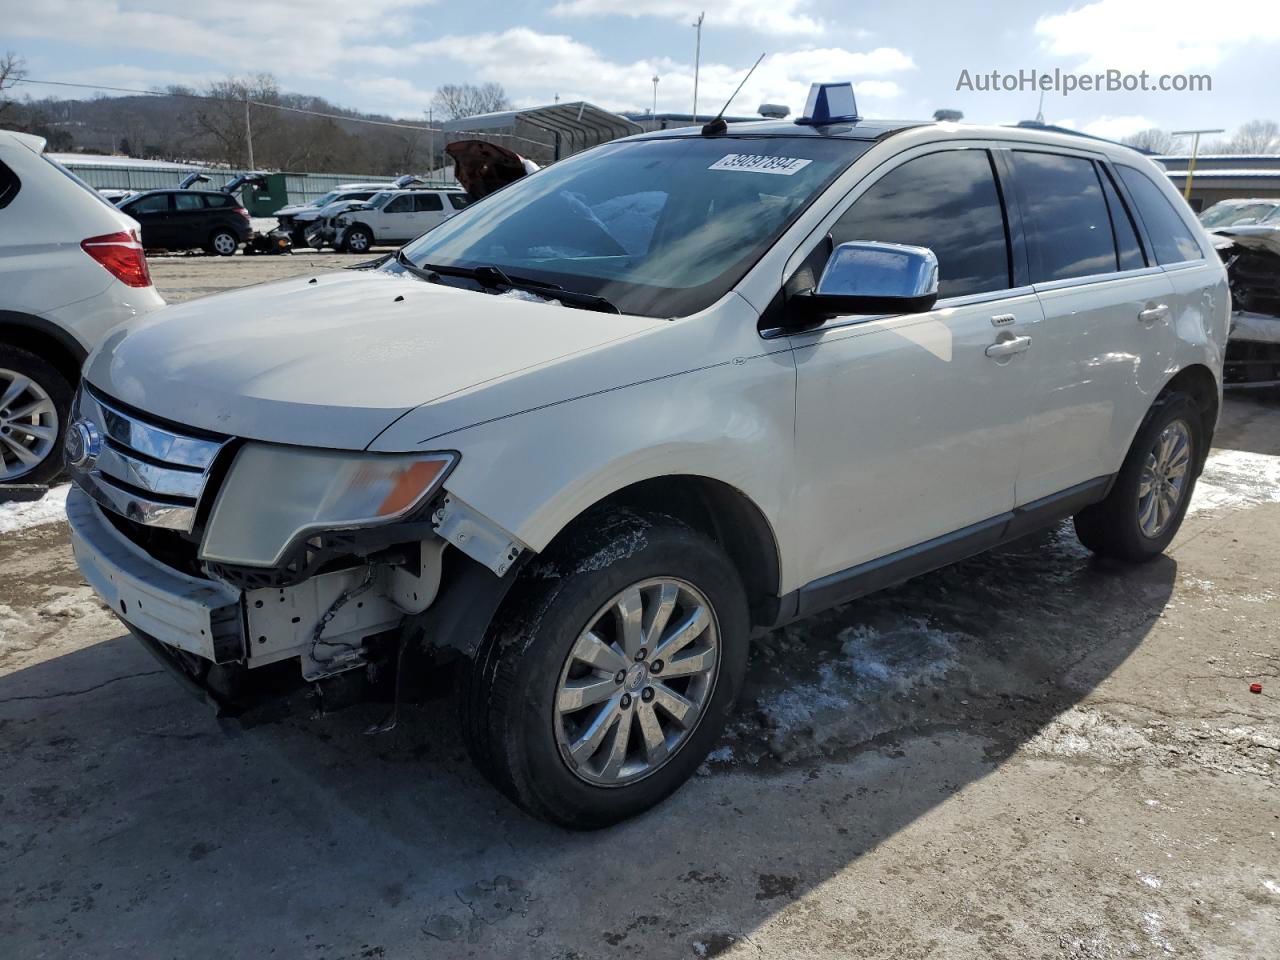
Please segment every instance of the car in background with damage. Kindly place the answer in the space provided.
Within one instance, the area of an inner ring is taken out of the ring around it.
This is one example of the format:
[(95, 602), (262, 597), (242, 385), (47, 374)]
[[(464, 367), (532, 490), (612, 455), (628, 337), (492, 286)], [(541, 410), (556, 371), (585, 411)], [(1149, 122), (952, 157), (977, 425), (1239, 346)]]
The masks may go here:
[(1266, 388), (1280, 386), (1280, 202), (1275, 202), (1269, 213), (1256, 208), (1257, 202), (1249, 201), (1255, 212), (1266, 214), (1256, 221), (1251, 213), (1242, 223), (1212, 228), (1210, 235), (1219, 254), (1226, 266), (1233, 300), (1233, 317), (1224, 375), (1225, 386), (1241, 388)]

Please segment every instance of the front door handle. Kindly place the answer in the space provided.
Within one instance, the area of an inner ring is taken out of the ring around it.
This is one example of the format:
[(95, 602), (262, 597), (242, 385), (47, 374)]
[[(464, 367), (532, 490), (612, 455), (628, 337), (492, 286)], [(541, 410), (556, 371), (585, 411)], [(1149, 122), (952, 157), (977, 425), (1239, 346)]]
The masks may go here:
[(999, 341), (988, 346), (985, 351), (986, 356), (999, 359), (1011, 356), (1018, 353), (1025, 352), (1031, 345), (1033, 339), (1029, 336), (1019, 336)]
[(1165, 304), (1158, 304), (1158, 305), (1145, 309), (1139, 312), (1138, 317), (1139, 321), (1145, 324), (1151, 324), (1166, 319), (1169, 314), (1169, 307)]

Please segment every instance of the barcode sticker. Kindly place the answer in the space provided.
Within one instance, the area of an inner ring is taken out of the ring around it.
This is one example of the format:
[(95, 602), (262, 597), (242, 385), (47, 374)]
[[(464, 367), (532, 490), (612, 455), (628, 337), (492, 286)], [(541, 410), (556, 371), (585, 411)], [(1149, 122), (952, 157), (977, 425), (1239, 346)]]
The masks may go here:
[(796, 173), (812, 162), (810, 159), (744, 154), (729, 154), (712, 164), (708, 169), (715, 170), (749, 172), (789, 176)]

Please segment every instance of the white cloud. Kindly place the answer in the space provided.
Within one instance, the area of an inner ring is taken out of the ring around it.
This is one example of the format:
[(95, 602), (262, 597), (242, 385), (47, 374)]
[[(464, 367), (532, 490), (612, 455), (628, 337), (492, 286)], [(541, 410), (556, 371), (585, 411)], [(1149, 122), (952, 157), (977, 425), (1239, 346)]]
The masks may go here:
[(1083, 125), (1083, 132), (1113, 140), (1120, 140), (1125, 137), (1144, 130), (1159, 126), (1159, 124), (1147, 117), (1140, 115), (1124, 115), (1116, 116), (1104, 115)]
[(186, 12), (168, 0), (42, 0), (37, 4), (24, 5), (21, 13), (0, 13), (9, 35), (41, 37), (69, 43), (120, 50), (144, 50), (214, 62), (228, 70), (242, 72), (273, 72), (279, 75), (308, 77), (329, 76), (335, 64), (358, 56), (360, 62), (386, 64), (406, 62), (394, 46), (360, 45), (363, 40), (402, 39), (408, 28), (403, 19), (413, 10), (430, 5), (434, 0), (310, 0), (304, 5), (243, 0), (221, 0), (213, 11)]
[[(823, 31), (824, 23), (801, 11), (809, 5), (807, 0), (722, 0), (707, 5), (706, 27), (743, 27), (774, 35), (813, 35)], [(696, 19), (696, 5), (685, 0), (628, 0), (624, 4), (614, 0), (561, 0), (551, 8), (551, 14), (564, 17), (585, 16), (625, 16), (635, 18), (649, 16), (690, 24)]]
[[(652, 76), (659, 75), (658, 108), (660, 112), (691, 112), (693, 87), (693, 65), (666, 58), (653, 58), (624, 63), (610, 60), (591, 47), (565, 35), (543, 34), (524, 27), (501, 32), (449, 37), (414, 47), (422, 56), (450, 58), (468, 65), (474, 80), (500, 82), (520, 105), (545, 104), (558, 94), (563, 101), (585, 99), (610, 109), (642, 109), (652, 103)], [(882, 107), (901, 93), (898, 83), (886, 77), (913, 70), (916, 64), (901, 50), (884, 47), (862, 52), (833, 48), (799, 50), (767, 56), (738, 96), (729, 112), (751, 114), (761, 102), (785, 103), (797, 112), (804, 104), (810, 83), (815, 80), (854, 80), (863, 109)], [(699, 81), (699, 113), (715, 113), (729, 96), (751, 64), (702, 63)]]
[(1275, 0), (1234, 0), (1218, 9), (1197, 0), (1166, 0), (1154, 8), (1148, 0), (1097, 0), (1084, 6), (1038, 18), (1034, 28), (1046, 53), (1079, 61), (1077, 69), (1091, 71), (1113, 68), (1135, 73), (1143, 69), (1162, 74), (1214, 68), (1245, 45), (1280, 43), (1280, 21)]

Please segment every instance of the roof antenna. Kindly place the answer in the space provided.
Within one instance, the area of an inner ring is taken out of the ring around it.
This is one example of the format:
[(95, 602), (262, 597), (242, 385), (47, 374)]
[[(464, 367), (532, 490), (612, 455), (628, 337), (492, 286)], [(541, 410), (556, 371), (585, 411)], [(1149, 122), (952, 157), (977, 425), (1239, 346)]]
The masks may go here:
[(700, 133), (704, 136), (712, 136), (723, 134), (727, 129), (727, 124), (723, 118), (724, 113), (763, 59), (767, 53), (762, 53), (721, 109), (714, 119), (703, 125)]

